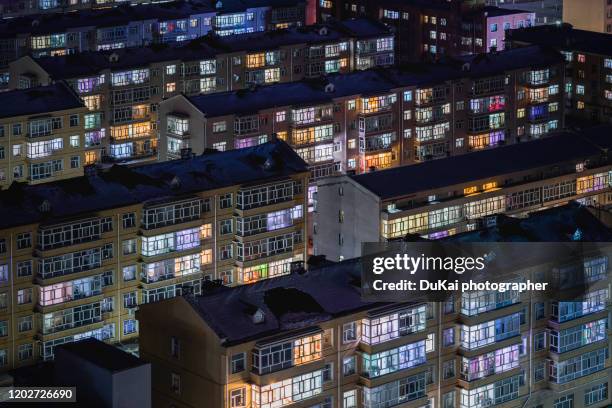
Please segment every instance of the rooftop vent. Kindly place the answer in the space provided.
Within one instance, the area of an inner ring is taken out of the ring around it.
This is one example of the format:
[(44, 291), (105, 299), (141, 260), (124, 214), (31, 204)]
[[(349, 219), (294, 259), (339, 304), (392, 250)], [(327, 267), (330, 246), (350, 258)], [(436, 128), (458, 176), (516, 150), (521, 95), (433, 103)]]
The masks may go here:
[(327, 36), (329, 33), (329, 31), (327, 27), (321, 27), (318, 32), (320, 36)]
[(466, 72), (471, 70), (471, 66), (469, 62), (467, 62), (462, 65), (462, 71)]
[(333, 93), (335, 90), (335, 85), (333, 83), (330, 83), (326, 84), (324, 89), (326, 93)]
[(170, 187), (173, 189), (177, 189), (181, 187), (181, 181), (179, 177), (178, 176), (174, 176), (170, 182)]
[(265, 319), (265, 314), (261, 308), (258, 308), (254, 314), (252, 316), (252, 320), (254, 324), (259, 324), (264, 323)]
[(223, 4), (222, 1), (217, 1), (215, 4), (215, 8), (218, 9), (219, 9), (223, 8)]
[(263, 164), (263, 169), (267, 171), (270, 171), (274, 169), (277, 165), (275, 158), (270, 156), (271, 157), (267, 157)]
[(113, 53), (109, 55), (108, 59), (110, 63), (115, 63), (119, 61), (119, 55), (117, 53)]
[(31, 23), (32, 28), (33, 27), (35, 27), (39, 26), (40, 22), (38, 19), (34, 19)]
[(38, 208), (41, 213), (49, 213), (51, 210), (51, 205), (49, 201), (45, 199), (40, 205)]

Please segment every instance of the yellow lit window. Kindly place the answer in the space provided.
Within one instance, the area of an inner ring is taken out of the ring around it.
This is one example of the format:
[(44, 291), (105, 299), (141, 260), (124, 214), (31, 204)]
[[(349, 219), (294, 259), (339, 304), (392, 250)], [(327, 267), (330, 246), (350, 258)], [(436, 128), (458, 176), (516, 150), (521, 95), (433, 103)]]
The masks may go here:
[(581, 110), (584, 109), (584, 105), (585, 106), (583, 101), (578, 101), (577, 104), (577, 109)]
[(517, 110), (517, 118), (524, 118), (525, 116), (525, 109), (523, 108)]
[(100, 104), (101, 98), (100, 100), (100, 95), (91, 95), (89, 96), (83, 96), (82, 98), (85, 105), (89, 110), (99, 110), (100, 108)]
[(206, 239), (211, 237), (212, 235), (212, 225), (213, 224), (209, 223), (201, 226), (200, 234), (200, 238), (202, 239)]
[(366, 167), (369, 168), (374, 167), (378, 169), (382, 169), (386, 168), (391, 167), (393, 160), (393, 155), (392, 151), (387, 153), (381, 153), (376, 155), (366, 156)]
[(166, 84), (166, 92), (170, 93), (171, 92), (175, 92), (176, 90), (176, 84), (175, 82), (171, 82)]
[[(141, 122), (143, 123), (138, 123), (120, 126), (115, 126), (111, 127), (111, 136), (116, 140), (123, 140), (146, 136), (150, 135), (151, 126), (150, 122)], [(133, 113), (135, 112), (133, 109)]]
[(321, 352), (321, 346), (322, 334), (319, 334), (295, 340), (293, 349), (294, 355), (294, 364), (299, 365), (311, 362), (320, 359), (322, 355)]
[(279, 131), (281, 132), (277, 132), (277, 138), (281, 140), (286, 141), (287, 139), (287, 131)]
[(487, 191), (493, 189), (495, 189), (497, 186), (497, 182), (491, 182), (483, 184), (483, 190)]
[(342, 68), (346, 68), (348, 66), (348, 62), (347, 58), (344, 58), (340, 59), (340, 67)]
[(204, 249), (201, 253), (201, 264), (203, 265), (207, 265), (212, 263), (212, 249)]
[[(137, 105), (132, 107), (132, 119), (137, 120), (146, 118), (149, 114), (150, 109), (149, 105)], [(146, 132), (148, 133), (148, 129)], [(144, 129), (143, 132), (145, 132)]]
[(248, 68), (254, 68), (261, 67), (265, 65), (265, 54), (263, 53), (259, 53), (257, 54), (251, 54), (247, 55), (246, 62), (247, 69)]
[(478, 190), (476, 186), (472, 186), (464, 188), (464, 195), (467, 195), (472, 194), (477, 192)]
[(94, 164), (96, 161), (96, 152), (92, 151), (89, 151), (85, 152), (85, 164), (87, 165)]

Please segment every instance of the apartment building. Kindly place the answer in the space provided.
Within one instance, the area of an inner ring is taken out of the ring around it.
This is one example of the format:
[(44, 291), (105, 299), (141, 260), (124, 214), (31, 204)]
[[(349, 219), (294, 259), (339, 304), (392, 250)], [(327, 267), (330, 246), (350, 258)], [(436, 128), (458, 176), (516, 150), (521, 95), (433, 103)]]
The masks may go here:
[(437, 239), (467, 231), (481, 229), (494, 221), (494, 215), (503, 214), (519, 217), (531, 212), (563, 204), (575, 200), (583, 204), (604, 207), (609, 205), (612, 200), (610, 182), (612, 165), (607, 154), (610, 144), (610, 126), (602, 126), (576, 133), (563, 133), (536, 141), (462, 155), (450, 158), (359, 175), (325, 179), (318, 182), (313, 215), (313, 251), (315, 255), (325, 254), (330, 260), (346, 259), (361, 256), (361, 242), (380, 242), (414, 236)]
[(562, 18), (563, 0), (487, 0), (486, 5), (494, 6), (506, 9), (518, 9), (536, 13), (535, 25), (558, 24), (562, 22)]
[[(536, 13), (518, 9), (508, 9), (488, 6), (471, 12), (471, 17), (475, 23), (481, 18), (481, 24), (474, 23), (474, 28), (467, 24), (463, 28), (468, 32), (472, 30), (474, 41), (470, 44), (466, 44), (467, 48), (471, 45), (473, 50), (481, 51), (482, 47), (476, 44), (476, 39), (481, 39), (485, 52), (502, 51), (505, 47), (505, 36), (507, 31), (514, 29), (518, 29), (535, 25)], [(441, 33), (436, 33), (433, 29), (430, 33), (430, 40), (434, 40)], [(470, 42), (466, 39), (471, 37), (467, 35), (462, 37), (462, 44)], [(429, 47), (431, 53), (431, 43)]]
[(571, 118), (580, 121), (612, 123), (612, 39), (610, 34), (604, 34), (576, 29), (568, 25), (559, 26), (545, 26), (519, 30), (512, 30), (508, 35), (507, 41), (513, 47), (537, 44), (554, 48), (562, 53), (566, 60), (565, 78), (566, 98), (566, 113)]
[(300, 264), (304, 259), (304, 243), (307, 239), (305, 204), (307, 169), (302, 160), (283, 142), (272, 142), (252, 148), (200, 156), (184, 160), (130, 167), (118, 166), (88, 172), (85, 176), (34, 186), (19, 185), (0, 193), (0, 353), (2, 371), (54, 358), (54, 346), (90, 337), (112, 343), (129, 344), (138, 337), (138, 324), (133, 313), (139, 305), (189, 293), (200, 293), (203, 282), (217, 280), (226, 285), (237, 285), (288, 274), (293, 264)]
[(445, 56), (457, 56), (487, 52), (503, 49), (504, 34), (507, 29), (532, 26), (535, 20), (535, 13), (519, 10), (510, 10), (484, 5), (484, 1), (406, 0), (408, 1), (390, 0), (375, 2), (363, 0), (346, 0), (340, 1), (330, 0), (320, 2), (320, 18), (324, 20), (331, 17), (340, 18), (351, 18), (366, 16), (376, 19), (394, 28), (396, 39), (396, 61), (403, 63), (408, 63), (423, 60), (437, 60)]
[(86, 116), (85, 127), (86, 164), (103, 161), (126, 161), (155, 159), (157, 151), (157, 106), (164, 99), (181, 94), (192, 95), (237, 90), (256, 85), (299, 80), (336, 72), (342, 73), (393, 64), (393, 35), (382, 24), (362, 19), (348, 22), (279, 30), (273, 33), (261, 33), (198, 39), (183, 46), (173, 45), (159, 45), (145, 48), (83, 53), (75, 55), (34, 59), (28, 56), (11, 63), (11, 88), (22, 88), (66, 80), (83, 99), (90, 111)]
[(592, 31), (602, 33), (612, 33), (612, 2), (605, 0), (590, 0), (586, 2), (578, 0), (563, 0), (563, 6), (562, 8), (563, 22), (571, 24), (578, 29)]
[(85, 115), (88, 111), (78, 96), (65, 83), (59, 82), (52, 85), (0, 93), (0, 190), (8, 187), (14, 182), (25, 182), (29, 184), (35, 184), (69, 178), (83, 175), (84, 157), (84, 147), (83, 128)]
[(266, 140), (273, 134), (289, 143), (311, 167), (313, 179), (350, 172), (362, 173), (372, 169), (382, 169), (465, 153), (471, 151), (540, 138), (562, 127), (563, 62), (560, 54), (533, 46), (480, 56), (468, 56), (445, 63), (414, 66), (410, 69), (386, 69), (327, 76), (324, 80), (272, 85), (256, 89), (188, 97), (181, 95), (163, 101), (159, 107), (160, 155), (161, 160), (179, 158), (183, 148), (198, 154), (209, 148), (224, 150), (253, 145)]
[[(361, 259), (350, 260), (269, 281), (194, 297), (178, 298), (141, 307), (137, 313), (141, 328), (140, 355), (152, 364), (154, 406), (239, 408), (246, 407), (378, 408), (398, 406), (403, 408), (432, 407), (446, 408), (525, 407), (605, 407), (611, 402), (608, 391), (610, 376), (608, 313), (609, 289), (607, 284), (609, 252), (588, 258), (581, 267), (604, 279), (594, 282), (584, 301), (566, 302), (532, 297), (531, 293), (455, 292), (446, 302), (428, 302), (415, 299), (401, 303), (366, 302), (360, 297)], [(532, 272), (520, 269), (515, 272), (519, 278), (530, 277)]]
[(297, 0), (277, 0), (266, 2), (249, 2), (244, 4), (240, 1), (217, 2), (217, 7), (200, 2), (172, 2), (161, 4), (142, 5), (137, 7), (125, 6), (110, 9), (78, 12), (44, 16), (38, 15), (0, 21), (0, 67), (4, 67), (11, 61), (25, 55), (40, 56), (58, 56), (88, 51), (95, 51), (144, 46), (155, 43), (183, 42), (214, 33), (221, 36), (265, 31), (303, 25), (304, 19), (304, 4)]
[[(141, 356), (153, 365), (153, 396), (156, 406), (199, 407), (335, 407), (375, 407), (379, 401), (387, 406), (426, 407), (435, 398), (438, 361), (452, 353), (453, 346), (441, 351), (435, 342), (438, 331), (436, 306), (420, 302), (385, 306), (363, 302), (354, 281), (359, 282), (359, 262), (353, 262), (309, 271), (305, 274), (296, 273), (276, 279), (210, 295), (143, 306), (137, 314), (141, 330)], [(181, 321), (170, 319), (171, 315), (182, 315)], [(452, 392), (451, 384), (442, 388), (443, 392)], [(454, 324), (449, 320), (444, 326), (454, 330)], [(161, 320), (166, 320), (166, 329), (162, 329)]]

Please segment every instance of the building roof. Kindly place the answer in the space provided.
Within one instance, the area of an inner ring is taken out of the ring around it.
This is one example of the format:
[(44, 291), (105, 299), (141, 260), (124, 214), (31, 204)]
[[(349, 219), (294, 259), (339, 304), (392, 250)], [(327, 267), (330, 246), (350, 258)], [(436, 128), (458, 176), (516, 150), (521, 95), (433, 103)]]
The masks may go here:
[(178, 61), (194, 61), (214, 58), (216, 54), (215, 50), (204, 43), (194, 44), (190, 46), (177, 47), (167, 44), (162, 44), (138, 48), (127, 48), (110, 51), (86, 52), (57, 57), (44, 57), (35, 59), (36, 63), (55, 80), (68, 79), (98, 75), (105, 70), (116, 71), (148, 67), (151, 63)]
[(216, 2), (186, 1), (171, 1), (163, 3), (149, 4), (143, 4), (136, 7), (128, 4), (107, 9), (90, 9), (64, 13), (31, 15), (20, 17), (0, 20), (0, 38), (13, 38), (21, 34), (41, 35), (62, 33), (68, 31), (74, 31), (80, 28), (99, 28), (126, 25), (133, 22), (150, 20), (165, 21), (180, 19), (199, 14), (223, 14), (244, 11), (257, 8), (274, 8), (293, 7), (304, 3), (303, 0), (222, 0), (222, 8), (216, 8)]
[(381, 0), (380, 5), (392, 7), (399, 7), (399, 10), (403, 10), (405, 6), (406, 7), (412, 7), (421, 9), (425, 11), (432, 10), (444, 10), (449, 11), (453, 9), (453, 8), (457, 9), (456, 4), (457, 6), (458, 2), (453, 2), (441, 0)]
[(506, 33), (506, 41), (514, 41), (542, 45), (555, 48), (561, 50), (569, 50), (580, 51), (608, 56), (612, 55), (612, 35), (608, 34), (576, 29), (569, 24), (564, 24), (560, 25), (543, 25), (521, 29), (511, 30)]
[(374, 37), (391, 33), (388, 27), (384, 24), (374, 20), (362, 18), (350, 19), (341, 21), (337, 23), (337, 27), (353, 37), (360, 38)]
[(579, 231), (580, 241), (587, 242), (612, 242), (612, 230), (604, 224), (586, 207), (575, 202), (569, 204), (531, 213), (527, 218), (515, 218), (502, 215), (498, 215), (496, 225), (485, 229), (462, 233), (443, 239), (443, 241), (460, 242), (568, 242), (575, 241)]
[[(37, 58), (36, 62), (54, 79), (67, 79), (89, 75), (95, 75), (106, 69), (115, 70), (144, 67), (152, 63), (178, 60), (183, 61), (197, 61), (225, 53), (244, 51), (248, 52), (274, 49), (284, 46), (296, 44), (317, 44), (340, 40), (348, 37), (364, 38), (391, 35), (390, 30), (380, 23), (365, 19), (359, 19), (344, 23), (330, 23), (263, 32), (226, 36), (206, 36), (184, 43), (155, 44), (147, 47), (128, 48), (105, 51), (92, 51), (69, 55)], [(319, 33), (322, 26), (328, 30), (326, 34)], [(118, 57), (111, 60), (110, 55)]]
[(511, 9), (503, 8), (492, 6), (486, 6), (481, 10), (489, 17), (495, 17), (509, 15), (529, 13), (531, 14), (532, 12), (526, 10), (516, 9)]
[[(255, 113), (260, 110), (284, 106), (292, 106), (311, 103), (322, 103), (331, 102), (335, 98), (369, 92), (375, 93), (391, 90), (395, 85), (377, 70), (369, 70), (340, 75), (332, 75), (324, 79), (307, 80), (296, 82), (292, 82), (259, 87), (254, 90), (245, 89), (237, 91), (200, 95), (188, 97), (192, 104), (208, 116), (212, 117), (233, 114), (246, 114)], [(325, 86), (331, 82), (334, 86), (333, 92), (326, 92)]]
[[(362, 301), (360, 281), (361, 273), (361, 263), (358, 258), (318, 268), (312, 268), (303, 273), (296, 273), (262, 281), (252, 284), (223, 289), (211, 294), (185, 298), (191, 306), (227, 346), (287, 332), (305, 329), (340, 316), (375, 307), (380, 304)], [(258, 310), (264, 313), (264, 322), (254, 324), (252, 316)]]
[[(162, 198), (181, 199), (197, 192), (216, 189), (224, 187), (254, 183), (264, 183), (308, 171), (306, 163), (286, 144), (278, 139), (255, 147), (206, 154), (191, 158), (130, 167), (115, 165), (108, 170), (89, 175), (37, 185), (27, 185), (23, 183), (15, 183), (8, 189), (0, 191), (0, 229), (39, 222), (49, 223), (60, 222), (65, 219), (108, 209), (141, 203)], [(46, 201), (50, 206), (50, 211), (42, 212), (39, 206)]]
[(57, 347), (64, 351), (74, 355), (99, 367), (111, 372), (117, 372), (149, 364), (131, 354), (117, 348), (104, 342), (91, 338), (75, 342), (63, 344)]
[(156, 4), (145, 4), (135, 7), (128, 5), (101, 10), (83, 10), (75, 12), (54, 14), (33, 15), (1, 20), (0, 25), (0, 38), (13, 38), (21, 34), (29, 33), (33, 35), (55, 34), (82, 28), (108, 27), (126, 25), (132, 22), (148, 20), (155, 20), (164, 21), (185, 18), (195, 14), (214, 13), (215, 8), (204, 3), (195, 3), (180, 1)]
[[(556, 51), (535, 46), (514, 49), (493, 54), (482, 54), (451, 59), (435, 64), (419, 64), (408, 67), (377, 69), (330, 75), (323, 79), (305, 80), (298, 82), (282, 83), (257, 88), (253, 90), (246, 89), (235, 91), (198, 95), (189, 97), (190, 102), (209, 117), (237, 114), (251, 114), (263, 109), (312, 103), (330, 102), (337, 98), (355, 95), (389, 92), (395, 88), (439, 83), (449, 80), (465, 77), (483, 77), (497, 75), (505, 72), (522, 68), (534, 68), (562, 62), (562, 56)], [(333, 92), (327, 92), (325, 85), (334, 84)]]
[(63, 82), (59, 82), (52, 85), (5, 92), (0, 92), (0, 118), (4, 118), (47, 113), (84, 107), (82, 100), (73, 92), (73, 90)]
[(520, 143), (492, 149), (454, 156), (445, 159), (428, 161), (419, 164), (399, 167), (352, 176), (353, 180), (360, 184), (384, 200), (402, 197), (422, 191), (462, 184), (510, 173), (545, 167), (565, 162), (590, 158), (601, 155), (604, 150), (612, 148), (612, 125), (596, 126), (580, 133), (566, 132), (534, 141)]

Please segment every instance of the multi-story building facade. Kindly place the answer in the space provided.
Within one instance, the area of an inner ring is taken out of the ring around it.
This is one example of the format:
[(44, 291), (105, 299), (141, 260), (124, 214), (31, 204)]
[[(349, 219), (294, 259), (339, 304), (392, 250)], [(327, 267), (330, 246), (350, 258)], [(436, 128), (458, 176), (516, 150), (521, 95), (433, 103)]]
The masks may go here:
[(411, 70), (375, 70), (330, 76), (319, 82), (307, 81), (274, 85), (256, 89), (190, 97), (176, 96), (160, 103), (160, 156), (162, 160), (180, 157), (181, 149), (189, 149), (197, 155), (209, 147), (223, 150), (256, 144), (274, 134), (289, 143), (311, 167), (313, 179), (350, 172), (362, 173), (374, 169), (381, 169), (446, 157), (492, 147), (540, 138), (562, 127), (563, 62), (560, 54), (535, 47), (530, 49), (515, 49), (481, 57), (468, 56), (452, 63), (427, 65)]
[(523, 10), (535, 13), (535, 25), (558, 24), (562, 22), (562, 18), (563, 0), (486, 0), (486, 5), (493, 6), (511, 10)]
[(366, 16), (376, 19), (394, 28), (396, 36), (396, 58), (398, 62), (405, 63), (421, 60), (436, 60), (446, 56), (457, 56), (488, 52), (494, 49), (499, 50), (503, 49), (504, 35), (506, 29), (531, 26), (535, 19), (535, 13), (518, 10), (510, 10), (487, 6), (481, 1), (434, 1), (412, 0), (405, 1), (387, 0), (379, 2), (348, 0), (337, 1), (320, 1), (321, 20), (333, 16), (340, 18), (350, 18)]
[(93, 163), (106, 159), (114, 161), (127, 161), (156, 158), (157, 146), (157, 105), (164, 99), (181, 94), (191, 95), (236, 90), (258, 85), (300, 80), (336, 72), (341, 73), (394, 64), (393, 35), (382, 24), (365, 20), (354, 20), (349, 22), (280, 30), (274, 33), (258, 33), (196, 40), (184, 46), (167, 46), (85, 53), (74, 55), (33, 59), (28, 56), (11, 63), (11, 88), (20, 88), (66, 80), (83, 99), (90, 111), (86, 118), (86, 163)]
[(8, 187), (14, 182), (24, 182), (34, 184), (79, 176), (83, 176), (84, 156), (83, 122), (87, 109), (73, 90), (64, 83), (59, 82), (49, 86), (0, 93), (0, 190)]
[[(140, 353), (153, 367), (153, 395), (156, 406), (203, 407), (268, 407), (369, 408), (390, 407), (483, 408), (492, 406), (517, 407), (603, 407), (609, 404), (610, 373), (608, 316), (609, 288), (600, 280), (585, 297), (585, 301), (565, 302), (538, 298), (530, 292), (499, 293), (490, 291), (454, 293), (447, 301), (434, 303), (415, 299), (405, 303), (365, 302), (360, 296), (361, 262), (355, 259), (262, 283), (201, 296), (180, 298), (143, 307), (136, 313), (141, 326)], [(608, 254), (587, 259), (583, 269), (596, 270), (603, 278), (609, 274)]]
[(0, 21), (0, 67), (4, 67), (11, 61), (25, 55), (40, 56), (58, 56), (82, 52), (146, 46), (155, 43), (181, 42), (202, 37), (210, 33), (214, 33), (221, 36), (265, 31), (303, 25), (304, 21), (304, 4), (297, 0), (281, 0), (267, 4), (227, 4), (218, 2), (221, 6), (217, 8), (202, 3), (184, 2), (175, 2), (134, 7), (126, 6), (105, 10), (86, 11), (46, 16), (33, 16)]
[(566, 62), (565, 76), (566, 100), (566, 113), (571, 118), (589, 122), (603, 122), (612, 123), (612, 39), (610, 34), (604, 34), (575, 29), (567, 25), (560, 26), (545, 26), (511, 31), (507, 38), (509, 45), (515, 47), (536, 44), (551, 47), (559, 51), (565, 56)]
[(586, 3), (579, 0), (563, 0), (563, 22), (568, 23), (581, 30), (595, 31), (601, 33), (612, 33), (612, 3), (606, 0), (592, 0)]
[(201, 156), (185, 160), (130, 167), (116, 166), (67, 180), (0, 192), (0, 361), (3, 370), (53, 358), (54, 346), (88, 337), (93, 337), (115, 343), (128, 343), (139, 335), (134, 312), (138, 305), (188, 293), (200, 293), (203, 280), (218, 280), (227, 285), (237, 285), (288, 274), (293, 263), (304, 261), (306, 234), (305, 192), (308, 172), (305, 163), (283, 142), (274, 142), (253, 148)]
[[(470, 42), (467, 40), (463, 40), (472, 37), (482, 39), (485, 52), (500, 51), (505, 48), (505, 35), (508, 30), (524, 28), (533, 26), (537, 15), (533, 12), (516, 9), (507, 9), (487, 6), (472, 12), (472, 17), (475, 22), (481, 17), (482, 22), (473, 26), (467, 24), (464, 28), (468, 33), (472, 31), (471, 35), (467, 34), (462, 37), (462, 42)], [(434, 39), (438, 34), (433, 29), (430, 33), (430, 39)], [(482, 50), (482, 47), (475, 45), (475, 39), (472, 45), (474, 50)], [(476, 30), (476, 25), (482, 30)]]
[(528, 143), (522, 143), (430, 162), (359, 175), (325, 179), (318, 182), (313, 215), (313, 251), (315, 255), (324, 254), (331, 260), (354, 258), (361, 255), (361, 243), (394, 240), (413, 235), (436, 239), (486, 226), (492, 216), (503, 214), (517, 216), (576, 200), (585, 204), (605, 207), (610, 204), (612, 199), (610, 178), (612, 166), (608, 157), (610, 126), (591, 128), (579, 134), (565, 133)]
[[(71, 0), (41, 0), (33, 2), (29, 2), (21, 0), (4, 0), (0, 6), (0, 15), (3, 19), (14, 18), (33, 15), (37, 17), (48, 15), (58, 15), (65, 13), (88, 10), (100, 11), (104, 9), (125, 7), (126, 5), (133, 6), (138, 5), (163, 4), (167, 2), (162, 0), (149, 2), (140, 0), (130, 0), (130, 2), (110, 0), (98, 0), (94, 1), (84, 0), (79, 1)], [(231, 7), (235, 8), (243, 5), (242, 1), (230, 1)], [(213, 9), (215, 4), (211, 4), (208, 8)]]

